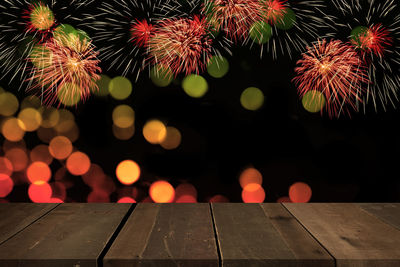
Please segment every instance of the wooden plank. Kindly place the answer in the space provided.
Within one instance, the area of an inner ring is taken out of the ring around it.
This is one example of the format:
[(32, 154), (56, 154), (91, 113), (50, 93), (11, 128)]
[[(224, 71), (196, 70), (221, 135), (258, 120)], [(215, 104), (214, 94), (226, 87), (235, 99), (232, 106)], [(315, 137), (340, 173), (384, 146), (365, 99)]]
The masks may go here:
[(132, 204), (97, 204), (91, 203), (89, 204), (61, 204), (49, 213), (10, 239), (0, 246), (0, 266), (15, 267), (34, 267), (38, 266), (45, 267), (55, 266), (60, 267), (86, 267), (97, 266), (97, 260), (99, 256), (117, 228), (124, 216), (128, 211)]
[[(269, 205), (251, 204), (215, 203), (212, 207), (215, 225), (222, 262), (222, 266), (282, 266), (286, 267), (291, 266), (333, 266), (333, 261), (321, 247), (298, 225), (283, 208), (280, 204)], [(309, 252), (304, 256), (300, 256), (301, 250), (294, 245), (295, 241), (319, 252)], [(289, 235), (283, 235), (281, 230), (287, 230), (295, 234), (293, 237), (300, 239), (291, 241)]]
[(5, 203), (0, 205), (0, 244), (1, 244), (22, 230), (57, 206), (59, 204), (45, 204), (23, 203)]
[(337, 266), (349, 266), (353, 267), (364, 266), (395, 267), (400, 266), (400, 231), (362, 210), (358, 205), (352, 204), (302, 204), (284, 203), (284, 205), (300, 222), (329, 252), (336, 260)]
[(363, 204), (358, 204), (361, 208), (370, 214), (395, 227), (400, 230), (400, 203), (361, 203)]
[(209, 204), (159, 204), (139, 203), (105, 256), (103, 261), (105, 267), (146, 266), (218, 266), (218, 256), (210, 209)]

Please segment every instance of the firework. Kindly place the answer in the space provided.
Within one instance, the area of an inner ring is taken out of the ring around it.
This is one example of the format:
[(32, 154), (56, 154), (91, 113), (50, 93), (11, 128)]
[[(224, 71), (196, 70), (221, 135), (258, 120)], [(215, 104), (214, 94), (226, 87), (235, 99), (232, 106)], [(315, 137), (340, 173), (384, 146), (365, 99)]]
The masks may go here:
[(250, 27), (251, 46), (258, 45), (261, 47), (260, 56), (262, 57), (265, 49), (275, 59), (280, 55), (288, 54), (290, 58), (294, 52), (302, 52), (305, 48), (310, 40), (315, 40), (319, 38), (324, 38), (327, 36), (320, 34), (331, 26), (329, 16), (325, 14), (325, 1), (319, 0), (302, 0), (298, 1), (286, 0), (258, 0), (260, 7), (258, 10), (261, 18)]
[(0, 2), (0, 67), (3, 71), (3, 76), (10, 75), (9, 81), (16, 79), (24, 81), (29, 73), (29, 63), (26, 59), (31, 53), (34, 46), (43, 42), (51, 38), (54, 30), (62, 23), (72, 23), (78, 20), (75, 16), (80, 16), (83, 8), (93, 3), (94, 0), (48, 1), (8, 0)]
[(400, 84), (400, 78), (399, 74), (400, 64), (400, 15), (397, 8), (397, 4), (395, 0), (382, 1), (370, 0), (366, 1), (356, 0), (351, 1), (337, 0), (330, 0), (337, 9), (337, 18), (333, 20), (335, 26), (334, 30), (330, 34), (350, 41), (368, 66), (368, 74), (371, 81), (366, 87), (366, 91), (362, 98), (363, 102), (360, 102), (361, 109), (366, 113), (368, 109), (368, 105), (372, 103), (375, 112), (381, 109), (386, 110), (389, 105), (395, 107), (399, 100), (398, 95)]
[(96, 81), (101, 77), (97, 74), (102, 71), (98, 65), (100, 61), (97, 58), (98, 52), (95, 51), (91, 41), (76, 34), (70, 34), (68, 35), (60, 35), (45, 42), (44, 44), (37, 46), (38, 52), (33, 54), (30, 59), (34, 66), (32, 70), (32, 77), (28, 79), (35, 84), (30, 89), (32, 90), (41, 90), (41, 95), (45, 104), (50, 105), (54, 104), (58, 99), (60, 104), (74, 104), (81, 99), (86, 100), (93, 90), (97, 89)]
[(328, 41), (324, 40), (314, 43), (312, 47), (307, 47), (307, 51), (303, 54), (302, 59), (297, 62), (297, 66), (295, 70), (298, 75), (293, 79), (298, 87), (299, 96), (303, 97), (308, 92), (313, 90), (321, 92), (326, 97), (326, 109), (330, 117), (339, 117), (342, 113), (347, 112), (351, 109), (357, 110), (356, 102), (361, 101), (360, 96), (363, 92), (363, 84), (368, 82), (368, 78), (367, 73), (362, 61), (353, 47), (338, 40)]
[(222, 31), (230, 39), (236, 42), (246, 40), (250, 29), (253, 24), (261, 19), (259, 11), (260, 7), (258, 0), (205, 0), (202, 9), (202, 13), (206, 15), (209, 22), (214, 26), (217, 31)]
[[(79, 26), (93, 30), (93, 41), (99, 49), (101, 60), (107, 63), (108, 70), (113, 69), (122, 72), (122, 76), (133, 75), (138, 79), (139, 75), (148, 65), (146, 61), (148, 53), (148, 43), (150, 36), (154, 30), (157, 21), (167, 17), (172, 8), (168, 6), (169, 0), (128, 0), (126, 1), (115, 0), (103, 1), (98, 7), (93, 10), (93, 14), (87, 16), (85, 20)], [(169, 7), (168, 11), (163, 7)]]
[(208, 23), (205, 18), (194, 16), (194, 19), (186, 18), (177, 18), (167, 19), (160, 22), (157, 28), (154, 32), (149, 41), (149, 51), (150, 49), (149, 61), (153, 64), (159, 64), (164, 66), (168, 66), (175, 75), (183, 72), (187, 74), (194, 73), (200, 73), (205, 67), (212, 55), (212, 40), (207, 30), (209, 27)]

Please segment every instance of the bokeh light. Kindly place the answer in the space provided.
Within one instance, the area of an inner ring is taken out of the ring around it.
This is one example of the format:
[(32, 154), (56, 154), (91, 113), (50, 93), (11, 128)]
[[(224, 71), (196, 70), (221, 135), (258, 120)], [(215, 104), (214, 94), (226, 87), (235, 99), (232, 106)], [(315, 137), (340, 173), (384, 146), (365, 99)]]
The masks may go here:
[(319, 91), (315, 90), (311, 90), (306, 93), (302, 98), (302, 104), (305, 110), (306, 110), (311, 113), (316, 113), (321, 111), (324, 107), (326, 103), (326, 99), (323, 93)]
[(242, 199), (244, 203), (262, 203), (265, 199), (265, 192), (261, 185), (260, 185), (256, 183), (250, 183), (245, 186), (242, 191)]
[(240, 99), (241, 104), (245, 109), (253, 111), (257, 110), (261, 108), (264, 102), (264, 96), (263, 92), (259, 89), (255, 87), (249, 87), (242, 92)]
[(229, 69), (229, 64), (228, 60), (224, 57), (220, 56), (213, 56), (209, 61), (207, 67), (207, 71), (209, 75), (215, 78), (221, 78), (225, 76), (228, 73)]
[(136, 202), (133, 198), (129, 197), (124, 197), (120, 198), (117, 202), (118, 203), (136, 203)]
[(165, 124), (158, 120), (150, 120), (144, 125), (143, 130), (143, 135), (144, 137), (149, 143), (154, 144), (158, 144), (162, 143), (165, 139), (167, 134), (167, 130)]
[(175, 149), (180, 145), (182, 137), (180, 131), (174, 127), (169, 126), (167, 127), (166, 128), (166, 136), (165, 138), (160, 144), (164, 149), (171, 150)]
[(7, 175), (2, 173), (0, 173), (0, 198), (3, 198), (7, 196), (12, 192), (14, 184), (13, 180)]
[(32, 132), (37, 130), (42, 123), (42, 117), (41, 115), (36, 109), (32, 108), (24, 108), (18, 115), (18, 122), (20, 123), (20, 127), (27, 132)]
[(161, 66), (162, 65), (157, 65), (153, 67), (150, 72), (150, 77), (152, 81), (156, 86), (161, 87), (165, 87), (169, 85), (172, 82), (173, 78), (173, 74), (171, 70), (167, 67)]
[(42, 107), (41, 104), (42, 104), (40, 98), (34, 95), (28, 95), (22, 100), (20, 106), (20, 110), (23, 110), (29, 108), (38, 109)]
[(32, 162), (38, 161), (46, 163), (48, 165), (50, 165), (51, 164), (53, 160), (53, 156), (51, 155), (49, 151), (49, 147), (47, 145), (41, 144), (42, 145), (38, 145), (31, 150), (30, 154), (30, 158)]
[(4, 157), (0, 157), (0, 174), (4, 174), (10, 177), (13, 172), (13, 166), (10, 160)]
[(72, 153), (68, 158), (66, 162), (66, 166), (69, 172), (74, 175), (77, 176), (82, 175), (88, 172), (90, 168), (91, 163), (90, 159), (85, 153), (77, 151), (77, 152)]
[(4, 93), (0, 93), (0, 115), (5, 116), (11, 116), (16, 113), (19, 107), (19, 103), (17, 98), (12, 93), (6, 92), (2, 92)]
[(110, 202), (109, 194), (101, 190), (92, 190), (94, 191), (90, 192), (87, 198), (87, 202), (90, 203), (106, 203)]
[(169, 203), (173, 202), (175, 195), (175, 191), (172, 185), (166, 181), (157, 181), (151, 184), (149, 191), (149, 194), (152, 200), (156, 203)]
[(112, 118), (115, 125), (121, 128), (127, 128), (133, 126), (135, 114), (133, 109), (130, 106), (126, 105), (120, 105), (113, 109)]
[(29, 159), (28, 158), (26, 151), (20, 148), (13, 148), (7, 151), (6, 150), (5, 156), (8, 160), (9, 159), (13, 166), (14, 171), (21, 171), (25, 169), (27, 167)]
[(124, 140), (124, 141), (128, 140), (132, 138), (135, 132), (135, 128), (133, 124), (132, 126), (125, 128), (121, 128), (114, 124), (113, 123), (112, 129), (114, 137), (120, 140)]
[(239, 181), (242, 188), (242, 189), (246, 187), (249, 184), (255, 183), (256, 184), (262, 185), (263, 179), (262, 175), (257, 169), (253, 168), (247, 168), (240, 174)]
[(73, 83), (69, 82), (65, 82), (62, 86), (58, 88), (57, 95), (59, 102), (68, 107), (75, 106), (80, 102), (81, 98), (81, 93), (85, 90), (83, 89), (82, 89), (80, 85)]
[(263, 21), (257, 21), (259, 22), (255, 22), (252, 26), (249, 33), (250, 37), (253, 41), (254, 42), (258, 44), (264, 44), (268, 42), (272, 35), (272, 27), (267, 23)]
[(194, 98), (200, 98), (204, 96), (208, 90), (208, 84), (207, 82), (202, 76), (194, 74), (193, 74), (186, 76), (182, 82), (182, 86), (186, 94)]
[(309, 185), (305, 183), (301, 182), (297, 182), (290, 186), (289, 191), (289, 197), (292, 203), (305, 203), (310, 201), (312, 195), (312, 191)]
[(71, 141), (66, 137), (62, 136), (55, 136), (50, 142), (49, 147), (49, 151), (50, 153), (54, 158), (62, 160), (67, 158), (72, 152), (73, 148)]
[(51, 176), (51, 171), (49, 167), (46, 163), (42, 162), (32, 162), (27, 169), (26, 173), (29, 180), (32, 184), (39, 182), (47, 182), (50, 180)]
[(25, 132), (21, 127), (21, 123), (18, 119), (14, 118), (7, 118), (3, 123), (1, 128), (3, 136), (8, 140), (13, 142), (17, 142), (23, 139)]
[(226, 197), (222, 195), (216, 195), (212, 197), (211, 197), (208, 202), (211, 203), (228, 203), (229, 201), (230, 200)]
[(51, 186), (47, 183), (42, 181), (38, 181), (38, 182), (33, 183), (29, 186), (28, 191), (28, 195), (32, 202), (39, 203), (46, 203), (50, 202), (50, 199), (52, 195), (52, 190)]
[(42, 118), (41, 127), (48, 128), (50, 128), (55, 127), (58, 123), (60, 119), (60, 116), (58, 110), (53, 107), (42, 107), (41, 110), (41, 114)]
[(132, 91), (132, 84), (127, 78), (119, 76), (112, 79), (109, 84), (109, 92), (111, 96), (115, 99), (119, 100), (123, 100), (127, 98), (131, 95)]
[(135, 162), (131, 160), (125, 160), (121, 162), (117, 165), (116, 171), (116, 175), (118, 179), (121, 183), (126, 185), (130, 185), (134, 183), (139, 179), (141, 171), (139, 165)]
[(291, 9), (289, 8), (285, 8), (284, 14), (282, 18), (278, 19), (277, 20), (275, 26), (276, 24), (276, 27), (282, 30), (289, 30), (295, 25), (296, 21), (296, 16), (295, 12)]
[(187, 183), (183, 183), (183, 184), (178, 185), (175, 190), (175, 202), (178, 203), (196, 203), (197, 201), (197, 191), (195, 187), (191, 184)]
[(112, 79), (108, 76), (104, 74), (102, 74), (101, 76), (100, 74), (100, 79), (96, 81), (97, 87), (98, 85), (98, 90), (96, 90), (95, 89), (94, 94), (98, 96), (103, 97), (107, 96), (109, 93), (109, 87), (111, 80)]

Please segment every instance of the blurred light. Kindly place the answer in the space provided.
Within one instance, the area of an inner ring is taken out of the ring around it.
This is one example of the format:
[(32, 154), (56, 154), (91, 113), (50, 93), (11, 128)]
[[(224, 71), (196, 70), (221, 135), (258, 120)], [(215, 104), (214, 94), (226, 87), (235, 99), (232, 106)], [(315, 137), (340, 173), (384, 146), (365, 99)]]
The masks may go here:
[(182, 86), (187, 95), (188, 95), (194, 98), (200, 98), (204, 96), (208, 90), (208, 84), (207, 82), (202, 76), (194, 74), (193, 74), (186, 76), (182, 82)]
[(110, 200), (109, 196), (106, 192), (99, 190), (95, 190), (91, 192), (90, 192), (87, 198), (87, 202), (90, 203), (106, 203), (110, 202)]
[(111, 79), (109, 76), (102, 74), (104, 75), (100, 75), (100, 79), (96, 81), (97, 87), (98, 85), (98, 90), (94, 90), (94, 94), (101, 97), (107, 96), (109, 93), (109, 85), (111, 81)]
[(115, 137), (116, 138), (120, 140), (124, 140), (124, 141), (128, 140), (132, 138), (135, 132), (135, 128), (134, 125), (131, 126), (127, 128), (121, 128), (113, 124), (112, 129), (113, 133)]
[(272, 27), (267, 23), (263, 21), (256, 21), (251, 27), (249, 33), (250, 38), (252, 39), (254, 43), (260, 44), (264, 44), (268, 42), (272, 35)]
[(316, 113), (321, 111), (324, 107), (326, 103), (326, 100), (324, 94), (319, 91), (315, 90), (313, 90), (308, 92), (303, 96), (302, 100), (302, 104), (304, 108), (305, 109), (309, 112), (312, 113)]
[(36, 132), (39, 139), (40, 140), (44, 143), (49, 143), (54, 137), (58, 135), (56, 131), (52, 128), (46, 128), (40, 127)]
[(112, 115), (113, 121), (115, 125), (121, 128), (127, 128), (133, 126), (134, 122), (134, 118), (135, 114), (133, 109), (130, 106), (126, 105), (120, 105), (115, 108), (114, 109)]
[(171, 184), (165, 181), (159, 181), (152, 183), (149, 190), (149, 194), (152, 200), (156, 203), (169, 203), (173, 202), (175, 193), (174, 189)]
[(0, 174), (5, 174), (3, 175), (11, 176), (13, 172), (13, 166), (10, 160), (4, 157), (0, 157)]
[[(79, 129), (77, 125), (74, 121), (70, 121), (72, 122), (65, 122), (59, 125), (58, 129), (57, 134), (60, 135), (67, 137), (71, 142), (75, 142), (79, 137)], [(67, 127), (64, 127), (65, 126)]]
[(82, 175), (88, 172), (91, 164), (90, 159), (85, 153), (81, 152), (73, 152), (68, 158), (66, 162), (66, 166), (69, 172), (74, 175), (77, 176)]
[(23, 110), (29, 108), (35, 109), (35, 110), (40, 108), (41, 106), (41, 101), (37, 96), (33, 95), (28, 95), (30, 96), (25, 97), (22, 101), (20, 105), (20, 110)]
[(27, 166), (28, 164), (28, 160), (29, 160), (25, 150), (18, 148), (14, 148), (9, 150), (5, 153), (5, 157), (10, 160), (13, 166), (14, 171), (20, 171), (24, 170)]
[(10, 141), (15, 142), (22, 140), (25, 134), (25, 131), (21, 128), (21, 124), (18, 119), (14, 118), (8, 118), (3, 122), (2, 127), (2, 133), (4, 137), (5, 138)]
[(12, 116), (18, 110), (19, 104), (18, 99), (13, 94), (8, 92), (3, 92), (5, 93), (0, 93), (0, 115), (5, 116)]
[(40, 113), (35, 109), (31, 108), (24, 108), (18, 115), (18, 122), (20, 123), (20, 127), (24, 130), (28, 132), (32, 132), (37, 130), (41, 124), (42, 122), (42, 117)]
[(165, 139), (159, 144), (165, 149), (170, 150), (175, 149), (180, 145), (181, 141), (181, 134), (179, 130), (174, 127), (166, 127), (166, 135)]
[(241, 104), (245, 109), (253, 111), (257, 110), (262, 107), (262, 106), (264, 102), (264, 96), (263, 92), (259, 89), (255, 87), (249, 87), (242, 92), (240, 99)]
[(229, 201), (230, 200), (226, 197), (222, 195), (216, 195), (212, 197), (209, 200), (210, 203), (228, 203)]
[(167, 134), (167, 130), (165, 126), (161, 121), (157, 120), (150, 120), (144, 125), (143, 130), (143, 135), (144, 137), (149, 143), (154, 144), (158, 144), (162, 143), (165, 139)]
[(53, 54), (51, 50), (42, 45), (35, 45), (32, 49), (32, 50), (29, 56), (29, 59), (33, 64), (36, 68), (41, 69), (51, 66)]
[(247, 184), (243, 189), (242, 194), (242, 199), (244, 203), (262, 203), (265, 199), (265, 192), (263, 188), (259, 184), (255, 183), (249, 183), (251, 184)]
[(182, 196), (175, 198), (175, 203), (197, 203), (197, 199), (190, 195), (182, 195)]
[(46, 163), (48, 165), (52, 164), (53, 158), (49, 151), (49, 147), (46, 145), (41, 144), (33, 148), (30, 153), (30, 158), (32, 162), (39, 161)]
[(42, 162), (34, 162), (29, 165), (29, 166), (26, 172), (28, 178), (31, 183), (42, 182), (47, 182), (50, 180), (51, 176), (51, 171), (49, 167), (46, 163)]
[(67, 195), (66, 190), (66, 186), (61, 182), (52, 182), (54, 183), (50, 183), (50, 185), (52, 189), (52, 198), (58, 199), (62, 201), (65, 201)]
[(283, 197), (281, 197), (277, 199), (277, 203), (290, 203), (291, 201), (289, 197), (285, 196)]
[(126, 78), (121, 76), (113, 78), (109, 84), (109, 92), (111, 96), (115, 99), (119, 100), (123, 100), (127, 98), (131, 95), (132, 91), (132, 85), (130, 81)]
[[(179, 185), (178, 185), (175, 190), (175, 202), (181, 201), (189, 201), (192, 199), (197, 202), (197, 191), (195, 187), (191, 184), (187, 183), (183, 183)], [(189, 195), (189, 199), (188, 197)]]
[(253, 168), (246, 168), (241, 174), (239, 178), (239, 181), (242, 188), (245, 188), (248, 184), (255, 183), (261, 185), (262, 185), (263, 179), (262, 175), (257, 169)]
[(89, 171), (83, 175), (82, 176), (84, 183), (93, 188), (95, 188), (99, 186), (105, 178), (105, 174), (103, 170), (99, 165), (95, 164), (91, 164)]
[(220, 56), (213, 56), (209, 61), (207, 67), (207, 71), (209, 75), (215, 78), (221, 78), (227, 74), (229, 70), (229, 64), (228, 60), (224, 57)]
[(305, 183), (301, 182), (296, 182), (298, 183), (294, 183), (289, 189), (289, 196), (290, 200), (294, 203), (305, 203), (310, 201), (312, 195), (312, 191), (310, 187)]
[(64, 203), (61, 199), (57, 198), (50, 198), (49, 202), (47, 203)]
[(117, 202), (118, 203), (136, 203), (136, 202), (133, 198), (127, 197), (122, 197), (124, 198), (120, 198)]
[(291, 29), (294, 25), (296, 21), (296, 17), (295, 13), (292, 9), (288, 8), (285, 8), (285, 10), (283, 18), (277, 20), (276, 25), (277, 28), (283, 30), (287, 30)]
[(53, 138), (50, 142), (49, 147), (49, 153), (55, 158), (61, 160), (65, 159), (72, 153), (73, 147), (71, 141), (67, 138), (63, 136), (58, 136)]
[(3, 198), (7, 196), (12, 192), (14, 184), (13, 180), (7, 175), (2, 173), (0, 173), (0, 198)]
[(139, 165), (135, 162), (131, 160), (125, 160), (121, 162), (117, 165), (116, 171), (116, 175), (118, 179), (121, 183), (126, 185), (130, 185), (134, 183), (139, 179), (141, 171)]
[(52, 191), (51, 187), (48, 183), (40, 181), (41, 182), (36, 182), (31, 184), (28, 189), (28, 195), (32, 202), (39, 203), (46, 203), (50, 202), (50, 199), (52, 195)]
[(173, 75), (171, 70), (167, 67), (164, 67), (160, 65), (157, 65), (153, 67), (150, 72), (150, 77), (152, 81), (156, 86), (161, 87), (165, 87), (169, 85), (173, 79)]
[(3, 145), (3, 151), (5, 152), (11, 149), (15, 148), (19, 148), (24, 150), (28, 150), (26, 148), (26, 144), (23, 138), (22, 140), (15, 142), (10, 141), (8, 140), (4, 140)]
[(57, 95), (59, 102), (66, 106), (76, 106), (79, 102), (81, 99), (81, 92), (82, 90), (78, 84), (67, 82), (58, 89), (57, 94)]
[(47, 128), (51, 128), (56, 126), (58, 123), (60, 119), (60, 116), (58, 110), (52, 107), (43, 107), (41, 108), (42, 114), (42, 120), (41, 127)]

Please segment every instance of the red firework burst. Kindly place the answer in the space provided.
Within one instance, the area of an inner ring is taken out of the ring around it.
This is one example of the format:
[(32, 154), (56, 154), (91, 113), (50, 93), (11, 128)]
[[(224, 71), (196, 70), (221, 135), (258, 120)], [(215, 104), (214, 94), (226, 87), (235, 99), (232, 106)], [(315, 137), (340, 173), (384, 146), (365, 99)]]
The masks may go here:
[(148, 46), (149, 48), (149, 61), (153, 64), (159, 64), (169, 66), (175, 76), (178, 74), (183, 72), (187, 74), (202, 72), (211, 56), (212, 42), (207, 30), (209, 26), (205, 18), (195, 17), (192, 19), (175, 19), (177, 18), (162, 20), (154, 30), (149, 40)]
[(354, 36), (351, 40), (352, 44), (364, 52), (370, 52), (375, 54), (382, 57), (387, 47), (391, 45), (392, 39), (389, 34), (388, 30), (380, 24), (377, 24), (360, 32), (357, 36)]
[(250, 29), (254, 23), (261, 20), (260, 9), (260, 4), (258, 0), (205, 0), (203, 7), (203, 14), (206, 14), (208, 19), (217, 30), (222, 30), (228, 37), (234, 41), (243, 40), (247, 38)]
[(361, 84), (369, 82), (367, 72), (360, 59), (357, 53), (351, 45), (342, 43), (341, 41), (335, 40), (328, 42), (324, 39), (323, 41), (319, 41), (311, 47), (307, 47), (307, 52), (303, 54), (302, 59), (297, 62), (298, 67), (295, 68), (297, 75), (294, 80), (298, 88), (299, 95), (303, 97), (308, 91), (315, 90), (319, 91), (325, 95), (327, 102), (326, 107), (329, 117), (338, 117), (342, 112), (350, 107), (356, 109), (357, 100), (361, 102), (360, 94), (363, 92)]
[(147, 45), (154, 27), (153, 25), (148, 23), (145, 19), (141, 21), (137, 20), (132, 24), (131, 31), (131, 39), (137, 46), (142, 47), (146, 47)]
[(286, 0), (260, 0), (260, 2), (262, 9), (262, 14), (264, 18), (268, 22), (273, 24), (280, 20), (285, 16), (286, 12)]
[(90, 41), (77, 35), (70, 34), (70, 35), (62, 35), (56, 38), (53, 38), (41, 45), (41, 53), (30, 58), (35, 67), (32, 70), (32, 76), (29, 80), (37, 83), (30, 89), (41, 89), (45, 104), (50, 105), (54, 104), (58, 99), (60, 104), (73, 103), (76, 99), (86, 100), (92, 92), (98, 88), (95, 82), (101, 77), (97, 74), (102, 71), (98, 65), (100, 61), (97, 58), (98, 52), (95, 51), (93, 46)]

